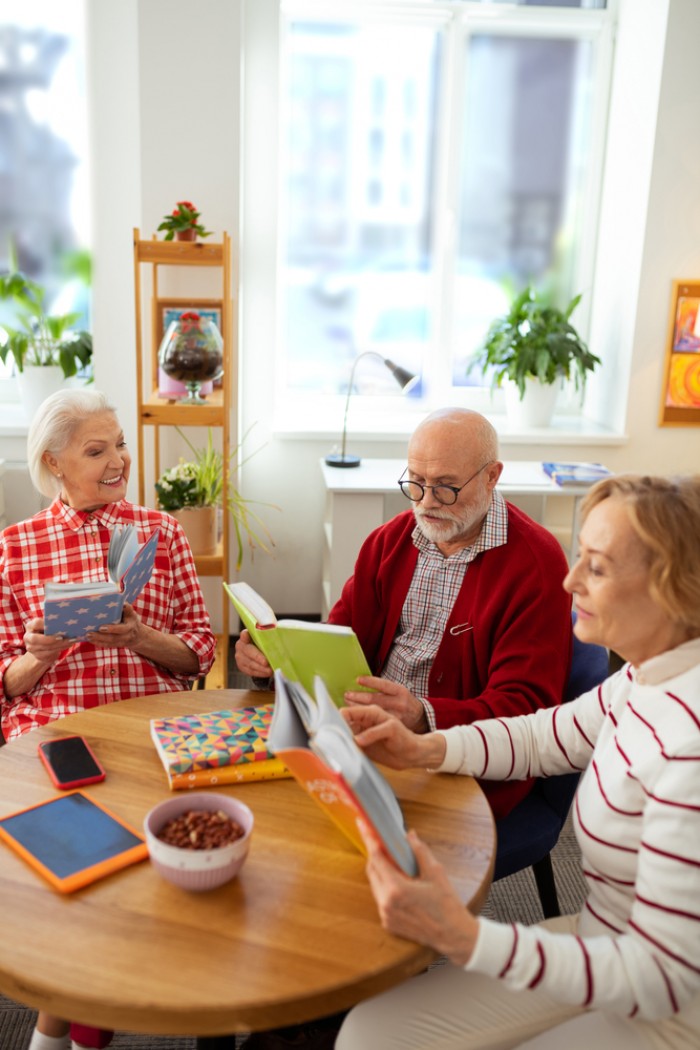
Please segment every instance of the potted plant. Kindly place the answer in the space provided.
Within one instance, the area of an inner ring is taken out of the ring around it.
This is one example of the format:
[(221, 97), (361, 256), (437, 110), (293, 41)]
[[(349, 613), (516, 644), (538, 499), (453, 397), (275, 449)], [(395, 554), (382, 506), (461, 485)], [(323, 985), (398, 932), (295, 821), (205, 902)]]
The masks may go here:
[(197, 236), (204, 237), (211, 236), (211, 231), (207, 231), (203, 225), (198, 222), (201, 213), (196, 208), (192, 202), (186, 201), (179, 201), (171, 213), (165, 216), (163, 220), (157, 228), (158, 232), (166, 230), (165, 241), (172, 241), (175, 237), (179, 240), (196, 240)]
[[(258, 548), (268, 554), (274, 543), (264, 522), (252, 508), (252, 501), (246, 500), (230, 482), (225, 497), (223, 476), (224, 460), (223, 454), (214, 448), (210, 429), (206, 447), (197, 450), (180, 429), (176, 428), (191, 451), (193, 457), (189, 462), (181, 458), (177, 465), (165, 471), (155, 484), (159, 507), (177, 517), (187, 534), (194, 554), (211, 554), (215, 552), (217, 539), (217, 508), (225, 506), (232, 518), (237, 543), (236, 570), (241, 568), (245, 544), (252, 553)], [(240, 449), (240, 445), (230, 454), (229, 470)]]
[(9, 272), (0, 276), (0, 300), (11, 301), (15, 306), (15, 325), (5, 324), (0, 329), (0, 359), (5, 363), (10, 356), (14, 361), (23, 402), (30, 416), (41, 401), (60, 386), (64, 379), (74, 377), (91, 363), (93, 346), (91, 333), (74, 328), (80, 316), (77, 312), (63, 313), (50, 313), (46, 305), (47, 291), (41, 284), (31, 279), (17, 269), (15, 254), (13, 249), (11, 263), (14, 268)]
[[(527, 425), (549, 425), (561, 379), (573, 379), (576, 390), (583, 393), (588, 372), (593, 370), (600, 361), (589, 349), (569, 320), (581, 299), (581, 294), (573, 297), (564, 311), (546, 303), (530, 285), (513, 300), (509, 312), (492, 323), (482, 346), (473, 356), (468, 367), (468, 372), (479, 366), (484, 374), (490, 371), (492, 388), (501, 387), (504, 381), (517, 393), (516, 408), (520, 401), (525, 411), (517, 413)], [(539, 396), (539, 400), (533, 406), (529, 400)]]

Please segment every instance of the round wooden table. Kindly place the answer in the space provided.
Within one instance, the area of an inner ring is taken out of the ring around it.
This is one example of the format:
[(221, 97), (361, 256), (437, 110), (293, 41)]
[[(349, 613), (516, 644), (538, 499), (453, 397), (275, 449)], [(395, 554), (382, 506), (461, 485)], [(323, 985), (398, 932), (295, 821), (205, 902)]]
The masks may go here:
[[(251, 806), (256, 820), (249, 858), (237, 880), (205, 894), (186, 893), (162, 879), (146, 860), (70, 895), (58, 893), (8, 847), (0, 843), (0, 895), (3, 902), (3, 935), (0, 939), (0, 990), (20, 1002), (84, 1024), (141, 1032), (203, 1036), (249, 1031), (302, 1022), (344, 1009), (423, 970), (435, 957), (432, 951), (386, 933), (380, 925), (360, 855), (292, 779), (224, 787)], [(84, 735), (107, 771), (106, 781), (83, 789), (140, 830), (150, 806), (170, 795), (166, 777), (150, 738), (149, 718), (259, 704), (270, 695), (242, 690), (207, 690), (127, 700), (82, 712), (30, 733), (0, 749), (0, 816), (57, 795), (36, 753), (42, 739), (76, 733)], [(470, 778), (415, 771), (400, 773), (385, 771), (402, 805), (408, 826), (415, 827), (446, 867), (463, 902), (479, 911), (490, 885), (496, 838), (490, 809), (478, 785)]]

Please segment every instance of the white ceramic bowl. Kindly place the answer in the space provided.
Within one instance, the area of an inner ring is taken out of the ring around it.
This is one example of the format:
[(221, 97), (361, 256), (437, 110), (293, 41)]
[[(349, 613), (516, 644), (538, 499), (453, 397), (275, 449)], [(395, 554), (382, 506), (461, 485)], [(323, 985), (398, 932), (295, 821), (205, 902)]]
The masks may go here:
[[(212, 792), (192, 792), (188, 791), (155, 806), (145, 817), (144, 830), (151, 860), (156, 869), (167, 879), (181, 888), (194, 891), (204, 891), (221, 885), (237, 875), (247, 857), (254, 820), (252, 812), (246, 805), (229, 796)], [(163, 842), (156, 837), (167, 822), (191, 810), (221, 811), (238, 823), (244, 830), (244, 835), (230, 845), (204, 850), (197, 850), (177, 847)]]

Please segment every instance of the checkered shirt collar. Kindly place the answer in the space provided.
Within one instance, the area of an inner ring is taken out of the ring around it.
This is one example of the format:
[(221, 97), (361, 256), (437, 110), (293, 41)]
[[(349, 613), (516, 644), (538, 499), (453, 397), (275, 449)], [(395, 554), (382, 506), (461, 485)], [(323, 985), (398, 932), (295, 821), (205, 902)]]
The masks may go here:
[(123, 521), (123, 511), (128, 504), (126, 500), (121, 500), (115, 503), (109, 503), (90, 512), (71, 508), (57, 497), (48, 509), (55, 520), (74, 532), (78, 531), (88, 519), (96, 520), (101, 524), (110, 528)]
[[(508, 523), (507, 507), (504, 499), (498, 491), (494, 490), (492, 494), (492, 500), (479, 536), (474, 544), (455, 553), (452, 557), (460, 558), (468, 562), (473, 561), (479, 554), (507, 543)], [(412, 534), (413, 543), (421, 553), (432, 555), (438, 554), (443, 557), (436, 544), (424, 536), (417, 523)]]

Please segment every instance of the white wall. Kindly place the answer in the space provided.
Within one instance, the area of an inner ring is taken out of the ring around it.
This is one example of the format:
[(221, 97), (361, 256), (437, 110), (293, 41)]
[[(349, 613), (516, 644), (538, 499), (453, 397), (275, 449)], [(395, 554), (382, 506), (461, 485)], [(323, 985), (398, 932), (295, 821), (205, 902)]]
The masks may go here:
[[(138, 225), (147, 236), (178, 198), (194, 200), (210, 230), (227, 229), (241, 246), (241, 283), (246, 293), (249, 275), (272, 270), (270, 235), (275, 204), (275, 169), (256, 167), (246, 146), (263, 135), (273, 157), (277, 133), (274, 121), (276, 73), (259, 44), (277, 0), (204, 0), (194, 8), (188, 0), (121, 0), (121, 4), (92, 4), (91, 38), (99, 56), (119, 55), (119, 62), (103, 57), (92, 68), (96, 204), (95, 356), (98, 381), (113, 393), (136, 445), (131, 228)], [(700, 470), (700, 428), (659, 428), (657, 424), (671, 279), (700, 277), (700, 139), (697, 114), (700, 80), (695, 43), (700, 37), (700, 4), (695, 0), (622, 0), (622, 23), (648, 29), (647, 35), (622, 37), (620, 46), (628, 46), (628, 80), (616, 87), (635, 102), (628, 110), (629, 159), (606, 204), (611, 216), (636, 209), (635, 236), (613, 221), (600, 241), (600, 266), (628, 267), (623, 299), (609, 301), (597, 339), (625, 339), (629, 347), (630, 394), (626, 415), (627, 442), (612, 445), (502, 444), (505, 458), (538, 459), (554, 458), (603, 459), (613, 470), (684, 471)], [(322, 490), (318, 460), (328, 449), (328, 440), (286, 440), (272, 434), (269, 383), (274, 328), (274, 288), (254, 299), (244, 294), (246, 308), (241, 318), (241, 426), (256, 424), (248, 448), (264, 445), (243, 473), (242, 483), (246, 496), (278, 504), (283, 511), (265, 513), (277, 541), (277, 558), (245, 563), (242, 575), (262, 591), (279, 612), (313, 613), (320, 611)], [(240, 125), (241, 40), (246, 40), (246, 70), (259, 66), (266, 84)], [(360, 454), (403, 457), (404, 437), (388, 442), (352, 441)], [(663, 39), (666, 2), (669, 12), (660, 89), (651, 54), (640, 59), (639, 48)], [(610, 150), (619, 149), (621, 131), (612, 121)], [(193, 25), (193, 41), (183, 41), (183, 26)], [(635, 65), (641, 67), (642, 83), (632, 83)], [(238, 199), (246, 193), (245, 227)], [(658, 96), (658, 116), (648, 110)]]

